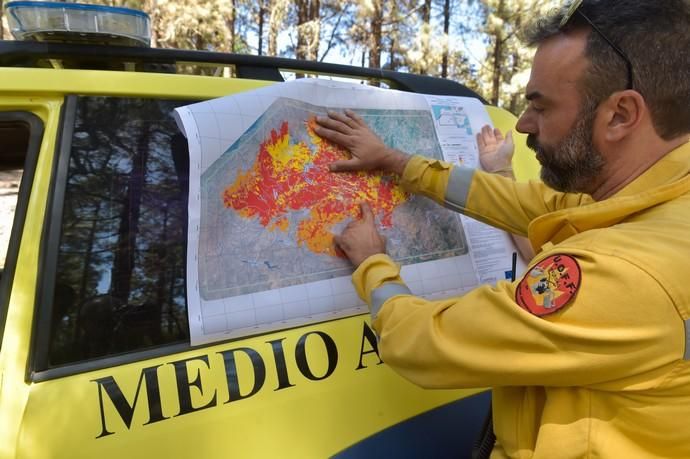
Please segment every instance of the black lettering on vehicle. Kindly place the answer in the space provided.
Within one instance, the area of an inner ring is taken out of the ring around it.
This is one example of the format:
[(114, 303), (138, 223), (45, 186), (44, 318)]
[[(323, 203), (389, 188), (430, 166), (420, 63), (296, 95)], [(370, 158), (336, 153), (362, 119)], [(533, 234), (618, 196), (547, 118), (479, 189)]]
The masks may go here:
[[(363, 357), (368, 354), (374, 353), (378, 359), (377, 366), (383, 363), (380, 357), (378, 349), (378, 344), (376, 336), (374, 332), (366, 322), (363, 322), (363, 330), (361, 343), (360, 347), (360, 351), (359, 364), (355, 370), (360, 370), (368, 367), (363, 364)], [(365, 351), (365, 342), (368, 342), (370, 350)]]
[(275, 391), (295, 386), (290, 382), (282, 343), (285, 338), (280, 339), (266, 342), (272, 346), (272, 348), (278, 381), (278, 386)]
[[(114, 434), (112, 419), (107, 419), (105, 398), (109, 399), (127, 429), (131, 429), (133, 419), (137, 404), (142, 405), (140, 394), (144, 385), (144, 403), (148, 409), (148, 420), (145, 425), (171, 418), (163, 415), (159, 375), (158, 369), (163, 365), (142, 368), (133, 397), (126, 397), (112, 375), (90, 381), (97, 383), (101, 421), (100, 434), (95, 438), (100, 438)], [(260, 392), (265, 383), (267, 374), (266, 362), (257, 350), (245, 346), (218, 352), (222, 357), (229, 398), (223, 404), (246, 399)], [(206, 354), (169, 362), (174, 371), (179, 411), (175, 417), (217, 406), (218, 391), (216, 387), (211, 392), (204, 385), (205, 368), (196, 367), (196, 374), (190, 375), (190, 362), (201, 361), (208, 369), (212, 371), (210, 356)], [(294, 352), (294, 357), (297, 368), (303, 376), (312, 381), (324, 380), (333, 374), (337, 366), (339, 356), (336, 344), (332, 337), (322, 331), (313, 331), (303, 335), (298, 339)], [(271, 346), (278, 384), (275, 391), (295, 386), (291, 381), (284, 347), (285, 337), (265, 342)], [(315, 374), (307, 355), (307, 342), (313, 334), (316, 341), (312, 346), (322, 347), (326, 350), (327, 367), (322, 375)], [(364, 322), (360, 351), (359, 365), (357, 369), (366, 368), (363, 364), (364, 356), (373, 353), (377, 354), (378, 364), (383, 363), (378, 355), (376, 336), (369, 326)], [(248, 358), (251, 363), (253, 382), (249, 388), (248, 375), (242, 375), (243, 383), (241, 388), (238, 372), (237, 358)], [(211, 399), (202, 406), (195, 406), (192, 402), (192, 388), (196, 388), (202, 396)]]
[[(337, 366), (338, 356), (337, 346), (333, 340), (328, 334), (318, 331), (307, 333), (299, 338), (295, 352), (295, 357), (298, 368), (303, 375), (312, 381), (316, 381), (325, 379), (331, 375)], [(306, 340), (311, 335), (318, 335), (322, 340), (326, 349), (328, 361), (328, 367), (324, 375), (319, 377), (313, 374), (306, 355)]]
[(98, 387), (100, 413), (102, 426), (101, 433), (95, 438), (101, 438), (115, 433), (107, 430), (103, 398), (103, 392), (104, 390), (110, 400), (127, 428), (130, 429), (133, 416), (138, 400), (143, 381), (145, 381), (147, 402), (149, 414), (149, 419), (144, 425), (153, 423), (168, 419), (162, 414), (161, 399), (157, 370), (161, 365), (150, 367), (142, 369), (131, 405), (112, 376), (108, 376), (90, 381), (97, 383)]
[[(225, 404), (236, 401), (248, 398), (256, 394), (262, 388), (266, 378), (266, 369), (265, 364), (260, 354), (252, 348), (243, 347), (220, 352), (223, 357), (229, 396)], [(236, 352), (242, 352), (250, 358), (252, 365), (254, 376), (254, 386), (248, 393), (243, 395), (240, 389), (235, 356)]]
[(209, 403), (200, 407), (193, 407), (191, 399), (191, 388), (196, 387), (203, 396), (203, 391), (201, 377), (201, 371), (198, 370), (196, 377), (190, 381), (188, 367), (188, 363), (195, 360), (199, 360), (205, 363), (210, 369), (208, 355), (197, 356), (177, 361), (170, 362), (174, 367), (177, 386), (177, 391), (180, 411), (176, 416), (182, 415), (216, 406), (216, 391), (214, 390), (213, 396)]

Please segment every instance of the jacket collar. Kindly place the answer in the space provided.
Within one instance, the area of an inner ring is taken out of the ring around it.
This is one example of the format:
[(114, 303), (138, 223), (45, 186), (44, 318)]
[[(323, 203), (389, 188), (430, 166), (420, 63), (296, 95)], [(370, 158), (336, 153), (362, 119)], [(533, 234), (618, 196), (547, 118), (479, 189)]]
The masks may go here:
[(634, 195), (653, 189), (661, 185), (678, 181), (690, 173), (690, 143), (685, 143), (667, 154), (646, 171), (621, 190), (616, 193), (612, 198)]
[(541, 216), (531, 222), (528, 231), (530, 241), (536, 249), (548, 243), (557, 244), (572, 236), (588, 230), (611, 226), (640, 211), (670, 200), (690, 191), (690, 143), (687, 143), (670, 152), (637, 178), (613, 196), (607, 199), (577, 207), (561, 209)]

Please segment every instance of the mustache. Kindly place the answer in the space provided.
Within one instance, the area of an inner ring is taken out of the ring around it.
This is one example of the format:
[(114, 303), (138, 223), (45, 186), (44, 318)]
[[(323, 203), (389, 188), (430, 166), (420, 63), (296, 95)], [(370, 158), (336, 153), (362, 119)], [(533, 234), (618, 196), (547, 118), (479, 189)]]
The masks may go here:
[(532, 150), (536, 153), (536, 158), (539, 162), (543, 164), (546, 159), (545, 150), (543, 146), (539, 142), (534, 134), (529, 134), (527, 137), (526, 145)]

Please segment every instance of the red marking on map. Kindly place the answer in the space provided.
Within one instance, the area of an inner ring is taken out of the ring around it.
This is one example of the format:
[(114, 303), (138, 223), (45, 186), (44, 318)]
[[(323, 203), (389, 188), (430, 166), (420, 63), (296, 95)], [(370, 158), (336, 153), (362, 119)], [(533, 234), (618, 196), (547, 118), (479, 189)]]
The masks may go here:
[(260, 224), (269, 230), (287, 232), (291, 223), (287, 214), (292, 211), (309, 210), (309, 217), (299, 221), (297, 229), (297, 242), (299, 246), (306, 245), (312, 252), (343, 257), (342, 253), (336, 251), (332, 235), (333, 227), (347, 218), (359, 218), (359, 204), (366, 201), (380, 220), (381, 226), (388, 229), (392, 224), (392, 214), (396, 207), (408, 199), (409, 195), (401, 189), (395, 178), (380, 172), (336, 173), (330, 172), (328, 166), (332, 162), (350, 157), (347, 151), (317, 136), (313, 130), (316, 121), (312, 118), (306, 122), (307, 132), (315, 148), (314, 152), (305, 142), (291, 143), (287, 120), (283, 121), (279, 131), (272, 130), (270, 136), (261, 143), (255, 164), (248, 170), (239, 172), (234, 182), (224, 190), (222, 198), (225, 206), (234, 209), (244, 218), (257, 218)]

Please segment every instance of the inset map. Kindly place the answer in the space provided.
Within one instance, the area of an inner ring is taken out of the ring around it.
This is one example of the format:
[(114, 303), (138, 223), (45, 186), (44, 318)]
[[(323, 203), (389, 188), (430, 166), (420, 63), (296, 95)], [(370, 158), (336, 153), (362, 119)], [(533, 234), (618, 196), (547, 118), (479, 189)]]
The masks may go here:
[(440, 126), (445, 127), (451, 127), (466, 130), (467, 135), (472, 135), (472, 131), (469, 118), (462, 107), (438, 105), (432, 105), (431, 107), (435, 119)]
[[(331, 162), (348, 157), (347, 152), (319, 138), (311, 129), (315, 117), (326, 115), (327, 108), (279, 97), (264, 113), (201, 177), (201, 218), (199, 232), (199, 289), (203, 300), (213, 300), (349, 275), (353, 271), (350, 262), (334, 249), (332, 234), (340, 232), (352, 218), (358, 218), (360, 202), (368, 202), (376, 215), (382, 233), (388, 238), (388, 253), (401, 264), (411, 264), (465, 254), (468, 250), (459, 216), (423, 197), (410, 195), (398, 185), (396, 177), (379, 173), (331, 173), (327, 167)], [(421, 110), (356, 110), (388, 146), (438, 159), (442, 156), (430, 112)], [(343, 111), (335, 106), (327, 109)]]

